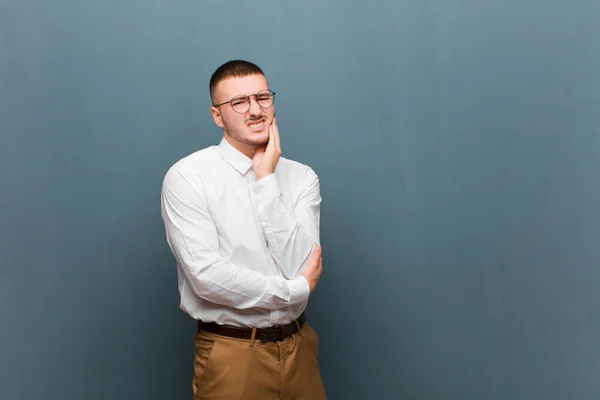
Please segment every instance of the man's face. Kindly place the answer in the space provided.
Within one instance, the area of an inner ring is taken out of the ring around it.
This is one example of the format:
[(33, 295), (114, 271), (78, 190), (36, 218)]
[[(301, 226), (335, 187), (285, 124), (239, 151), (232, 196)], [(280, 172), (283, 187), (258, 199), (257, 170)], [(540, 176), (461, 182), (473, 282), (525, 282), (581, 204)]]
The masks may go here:
[(250, 102), (248, 110), (240, 113), (238, 103), (233, 103), (239, 111), (234, 110), (231, 103), (224, 104), (217, 107), (211, 107), (211, 112), (216, 124), (224, 129), (225, 135), (244, 147), (257, 147), (267, 144), (269, 137), (269, 127), (272, 123), (275, 111), (273, 106), (264, 109), (258, 104), (258, 100), (264, 99), (264, 93), (257, 98), (256, 94), (269, 88), (266, 78), (262, 75), (248, 75), (250, 76), (229, 78), (218, 83), (214, 95), (214, 104), (219, 104), (233, 99), (240, 95), (249, 96)]

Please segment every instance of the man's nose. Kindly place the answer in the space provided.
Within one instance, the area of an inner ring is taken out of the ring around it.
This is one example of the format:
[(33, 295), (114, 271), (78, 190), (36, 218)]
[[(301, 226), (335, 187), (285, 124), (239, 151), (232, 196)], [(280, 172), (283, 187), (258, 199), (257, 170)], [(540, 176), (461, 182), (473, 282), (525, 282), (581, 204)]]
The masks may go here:
[(250, 97), (250, 106), (249, 111), (250, 115), (254, 116), (258, 116), (262, 114), (262, 110), (257, 101), (255, 97)]

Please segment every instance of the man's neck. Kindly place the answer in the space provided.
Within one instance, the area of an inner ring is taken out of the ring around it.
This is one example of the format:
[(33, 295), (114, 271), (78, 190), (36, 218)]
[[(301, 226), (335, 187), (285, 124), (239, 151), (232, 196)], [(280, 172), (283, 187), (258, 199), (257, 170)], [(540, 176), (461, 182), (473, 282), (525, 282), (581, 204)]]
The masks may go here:
[(232, 138), (228, 135), (224, 133), (224, 137), (230, 145), (240, 152), (246, 156), (251, 159), (253, 158), (257, 148), (254, 146), (247, 145), (236, 140)]

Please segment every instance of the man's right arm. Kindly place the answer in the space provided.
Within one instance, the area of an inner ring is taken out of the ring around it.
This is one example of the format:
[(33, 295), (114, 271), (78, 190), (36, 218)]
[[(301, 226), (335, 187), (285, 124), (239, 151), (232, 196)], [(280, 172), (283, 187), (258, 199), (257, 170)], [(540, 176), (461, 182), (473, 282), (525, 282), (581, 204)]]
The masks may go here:
[(225, 260), (220, 256), (217, 230), (208, 208), (202, 187), (195, 187), (180, 173), (172, 169), (167, 174), (163, 182), (161, 197), (161, 211), (166, 230), (167, 241), (175, 257), (182, 268), (196, 295), (208, 301), (239, 309), (260, 308), (272, 310), (307, 301), (310, 291), (309, 285), (306, 278), (302, 276), (289, 280), (281, 277), (267, 276), (252, 270), (241, 268)]

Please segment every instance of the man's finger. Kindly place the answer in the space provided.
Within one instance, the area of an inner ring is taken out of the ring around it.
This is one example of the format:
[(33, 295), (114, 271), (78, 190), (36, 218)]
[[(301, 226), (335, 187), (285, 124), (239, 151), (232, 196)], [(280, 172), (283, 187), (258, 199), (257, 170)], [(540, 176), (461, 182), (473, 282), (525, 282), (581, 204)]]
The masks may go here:
[(268, 131), (269, 135), (269, 139), (267, 144), (267, 148), (274, 150), (276, 147), (276, 145), (274, 137), (274, 128), (272, 123), (269, 127)]
[(312, 258), (314, 259), (321, 258), (322, 252), (322, 250), (320, 246), (316, 246), (313, 252)]
[(278, 128), (276, 123), (276, 119), (274, 118), (272, 125), (273, 129), (273, 135), (275, 142), (276, 149), (280, 151), (281, 149), (280, 142), (280, 138)]

